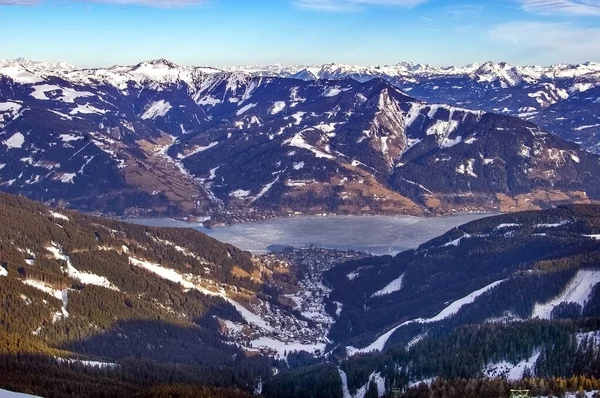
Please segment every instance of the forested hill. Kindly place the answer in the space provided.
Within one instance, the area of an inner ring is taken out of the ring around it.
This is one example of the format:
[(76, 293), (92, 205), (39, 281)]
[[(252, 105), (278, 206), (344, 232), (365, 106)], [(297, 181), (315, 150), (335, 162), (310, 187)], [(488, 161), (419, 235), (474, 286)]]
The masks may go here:
[[(249, 301), (264, 289), (261, 274), (269, 272), (248, 253), (217, 241), (194, 230), (145, 227), (71, 212), (55, 211), (28, 199), (0, 193), (0, 387), (46, 396), (124, 396), (165, 384), (224, 386), (251, 391), (255, 381), (270, 374), (272, 361), (255, 351), (251, 356), (220, 334), (221, 323), (234, 321), (252, 327), (240, 314), (253, 314)], [(186, 388), (191, 396), (246, 396), (238, 391)]]
[[(325, 280), (333, 290), (328, 297), (342, 309), (328, 336), (333, 340), (332, 357), (340, 361), (336, 364), (284, 372), (264, 388), (268, 396), (285, 396), (300, 388), (308, 394), (316, 388), (324, 389), (333, 383), (333, 374), (338, 372), (345, 383), (342, 387), (349, 397), (379, 396), (395, 387), (401, 389), (406, 397), (508, 397), (510, 388), (529, 388), (535, 396), (563, 396), (566, 390), (599, 389), (600, 359), (600, 205), (573, 205), (542, 211), (524, 212), (481, 219), (456, 228), (412, 250), (393, 256), (373, 257), (338, 265), (325, 273)], [(427, 386), (439, 376), (444, 379)]]

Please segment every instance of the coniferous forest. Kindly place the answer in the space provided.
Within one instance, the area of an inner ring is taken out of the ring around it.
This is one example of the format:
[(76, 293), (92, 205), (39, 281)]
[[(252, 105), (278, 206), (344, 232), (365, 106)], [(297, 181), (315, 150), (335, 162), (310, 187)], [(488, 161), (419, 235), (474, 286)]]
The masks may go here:
[[(578, 275), (593, 275), (600, 267), (600, 244), (593, 237), (600, 234), (600, 206), (567, 206), (545, 211), (519, 213), (482, 219), (456, 228), (416, 249), (393, 256), (368, 257), (333, 266), (323, 276), (330, 290), (324, 307), (335, 319), (329, 334), (331, 342), (322, 355), (290, 350), (285, 359), (273, 358), (229, 341), (223, 333), (223, 320), (246, 322), (230, 301), (209, 289), (236, 286), (226, 293), (280, 303), (296, 283), (293, 275), (284, 275), (285, 284), (275, 283), (272, 271), (267, 278), (257, 278), (258, 260), (251, 254), (192, 230), (147, 227), (49, 208), (21, 197), (0, 194), (0, 388), (48, 397), (242, 397), (261, 394), (266, 397), (341, 397), (358, 394), (362, 396), (443, 397), (506, 397), (511, 389), (529, 389), (534, 396), (556, 396), (600, 389), (600, 286), (591, 280), (580, 283), (587, 296), (582, 302), (558, 301), (544, 317), (531, 317), (536, 308), (563, 294)], [(204, 281), (207, 291), (194, 290), (135, 265), (133, 257)], [(447, 317), (434, 317), (450, 303), (493, 282), (499, 283)], [(351, 352), (350, 347), (365, 347), (391, 328), (395, 328), (381, 350)], [(402, 274), (403, 288), (384, 295), (374, 293)], [(519, 379), (512, 378), (511, 369), (522, 363)]]

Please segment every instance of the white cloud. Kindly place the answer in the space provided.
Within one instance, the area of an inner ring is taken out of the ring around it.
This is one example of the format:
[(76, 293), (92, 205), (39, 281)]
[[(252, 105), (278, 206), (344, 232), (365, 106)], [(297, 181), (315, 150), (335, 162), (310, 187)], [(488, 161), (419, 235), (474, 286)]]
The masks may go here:
[[(107, 3), (129, 5), (135, 5), (166, 8), (176, 8), (196, 6), (206, 4), (207, 0), (77, 0), (78, 2), (87, 3)], [(39, 4), (44, 0), (0, 0), (0, 5), (34, 5)]]
[(507, 43), (514, 47), (518, 51), (529, 54), (538, 59), (545, 59), (551, 62), (564, 62), (573, 63), (600, 59), (600, 28), (591, 28), (581, 27), (568, 23), (541, 22), (535, 21), (515, 21), (498, 25), (492, 28), (489, 33), (490, 37), (494, 40)]
[(359, 11), (368, 6), (396, 6), (410, 8), (426, 3), (429, 0), (295, 0), (295, 4), (300, 7), (324, 11)]
[(600, 16), (600, 2), (597, 0), (521, 0), (523, 9), (529, 12), (544, 14), (566, 14), (584, 16)]
[(38, 3), (38, 0), (0, 0), (0, 5), (33, 5)]
[(167, 8), (174, 8), (189, 7), (201, 5), (206, 3), (206, 0), (78, 0), (84, 2), (107, 3), (129, 5), (136, 5), (156, 7)]

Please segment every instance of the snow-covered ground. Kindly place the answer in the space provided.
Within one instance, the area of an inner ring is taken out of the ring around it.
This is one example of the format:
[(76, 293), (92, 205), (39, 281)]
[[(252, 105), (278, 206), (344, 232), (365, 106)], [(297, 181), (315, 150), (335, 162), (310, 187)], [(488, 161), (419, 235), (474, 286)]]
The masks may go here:
[(338, 372), (340, 376), (342, 383), (342, 388), (343, 398), (364, 398), (371, 382), (374, 382), (377, 387), (378, 397), (382, 397), (385, 393), (385, 380), (380, 373), (373, 372), (369, 377), (368, 381), (362, 386), (357, 390), (355, 394), (350, 393), (348, 385), (347, 376), (344, 371), (338, 368)]
[(382, 351), (387, 342), (394, 332), (401, 327), (413, 323), (421, 323), (425, 324), (440, 321), (453, 316), (465, 305), (472, 303), (480, 296), (496, 287), (506, 280), (500, 280), (475, 291), (464, 297), (453, 302), (432, 318), (423, 318), (407, 321), (393, 328), (376, 339), (373, 343), (366, 347), (359, 349), (351, 346), (347, 347), (347, 351), (350, 356), (360, 353), (367, 353), (373, 351)]
[(381, 296), (382, 296), (393, 293), (397, 291), (401, 290), (404, 276), (406, 274), (402, 274), (401, 276), (393, 280), (387, 285), (385, 287), (374, 293), (373, 293), (372, 297)]
[(546, 303), (537, 303), (534, 307), (532, 315), (532, 318), (550, 319), (552, 310), (558, 305), (563, 302), (571, 302), (580, 304), (583, 307), (590, 296), (593, 287), (600, 282), (600, 270), (587, 270), (583, 269), (578, 271), (574, 278), (571, 280), (562, 293), (553, 299)]
[(88, 272), (79, 271), (72, 263), (70, 257), (64, 253), (62, 248), (58, 244), (52, 243), (52, 245), (45, 248), (57, 259), (66, 262), (65, 272), (70, 278), (78, 279), (81, 283), (95, 285), (118, 291), (119, 289), (105, 277)]
[(492, 364), (488, 364), (482, 372), (488, 377), (500, 377), (505, 376), (509, 380), (520, 380), (522, 379), (526, 368), (533, 370), (541, 352), (536, 350), (528, 359), (523, 360), (516, 364), (511, 364), (510, 362), (504, 361)]
[(14, 392), (2, 389), (0, 389), (0, 398), (41, 398), (38, 396)]
[(111, 368), (112, 368), (120, 366), (119, 365), (114, 363), (94, 361), (81, 360), (75, 359), (68, 359), (57, 357), (55, 357), (56, 360), (61, 363), (77, 363), (87, 367)]

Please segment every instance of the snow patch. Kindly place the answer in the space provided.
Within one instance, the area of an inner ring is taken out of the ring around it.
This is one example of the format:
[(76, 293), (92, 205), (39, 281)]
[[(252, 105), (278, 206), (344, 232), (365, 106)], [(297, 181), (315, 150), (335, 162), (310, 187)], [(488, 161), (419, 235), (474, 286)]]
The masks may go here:
[(83, 284), (89, 284), (104, 287), (112, 290), (119, 291), (119, 289), (110, 282), (106, 277), (97, 275), (89, 272), (83, 272), (76, 269), (72, 263), (70, 257), (65, 254), (60, 246), (53, 242), (52, 246), (45, 247), (56, 259), (64, 261), (67, 265), (64, 268), (65, 273), (70, 277), (78, 280)]
[(257, 103), (250, 103), (237, 110), (236, 115), (239, 116), (243, 115), (245, 113), (249, 110), (257, 106)]
[(22, 147), (25, 141), (25, 138), (23, 134), (19, 132), (17, 132), (8, 139), (7, 140), (3, 142), (9, 149), (19, 148), (23, 148)]
[(402, 274), (402, 275), (390, 282), (390, 283), (380, 290), (374, 293), (371, 297), (375, 297), (387, 295), (395, 292), (401, 290), (405, 274)]
[(516, 364), (512, 364), (506, 361), (502, 361), (494, 364), (488, 364), (482, 372), (488, 377), (498, 377), (505, 375), (508, 380), (517, 381), (522, 379), (526, 368), (533, 370), (541, 352), (536, 350), (530, 358), (523, 360)]
[(163, 100), (159, 100), (152, 103), (147, 107), (141, 117), (142, 119), (146, 120), (151, 119), (155, 119), (158, 117), (164, 117), (169, 111), (172, 107), (170, 103)]
[(507, 280), (505, 279), (490, 284), (480, 289), (475, 291), (460, 299), (455, 301), (449, 305), (443, 310), (435, 316), (431, 318), (423, 318), (407, 321), (393, 328), (378, 338), (371, 344), (365, 348), (359, 349), (350, 346), (346, 348), (349, 356), (352, 356), (359, 353), (368, 353), (374, 351), (382, 351), (388, 340), (397, 329), (406, 325), (414, 323), (419, 323), (426, 324), (440, 321), (453, 316), (458, 313), (463, 306), (473, 303), (478, 297), (493, 289), (505, 281)]
[(243, 190), (239, 189), (230, 193), (229, 196), (232, 197), (240, 199), (243, 199), (249, 196), (251, 192), (250, 190)]
[(280, 113), (286, 107), (286, 103), (282, 101), (276, 101), (270, 109), (269, 112), (272, 116), (273, 115)]
[(50, 214), (53, 218), (60, 219), (67, 221), (69, 221), (69, 218), (66, 216), (60, 213), (52, 211), (50, 211)]
[(564, 291), (556, 297), (548, 302), (542, 304), (536, 303), (533, 309), (532, 318), (551, 319), (551, 313), (553, 309), (561, 303), (566, 302), (571, 302), (576, 303), (584, 307), (586, 302), (589, 300), (593, 287), (600, 283), (600, 270), (585, 270), (581, 269), (567, 285)]

